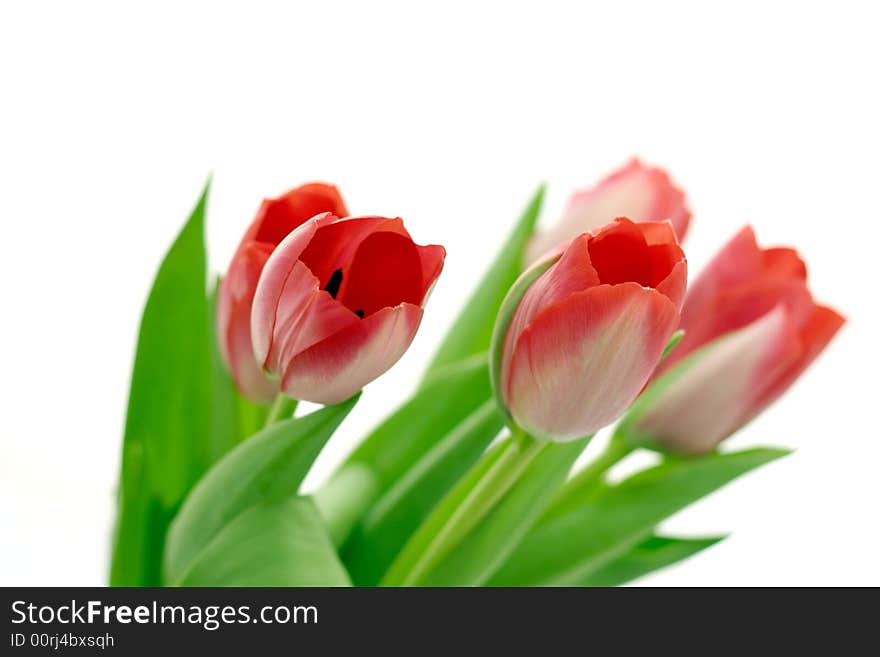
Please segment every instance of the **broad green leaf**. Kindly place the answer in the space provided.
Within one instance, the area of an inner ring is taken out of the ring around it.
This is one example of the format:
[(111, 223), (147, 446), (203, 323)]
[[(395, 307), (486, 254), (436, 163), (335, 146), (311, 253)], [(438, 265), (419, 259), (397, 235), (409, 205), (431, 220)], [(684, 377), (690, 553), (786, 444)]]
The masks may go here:
[(698, 538), (679, 538), (659, 536), (652, 536), (619, 557), (580, 581), (574, 583), (575, 586), (608, 587), (623, 585), (650, 573), (680, 562), (724, 540), (726, 536)]
[(204, 237), (204, 216), (208, 190), (206, 186), (194, 210), (161, 264), (144, 310), (140, 328), (131, 384), (123, 444), (118, 506), (110, 576), (111, 586), (145, 586), (160, 584), (161, 548), (168, 523), (189, 489), (211, 462), (213, 452), (212, 363)]
[(324, 515), (337, 545), (342, 545), (352, 529), (380, 495), (384, 493), (466, 417), (490, 397), (490, 387), (486, 356), (478, 355), (454, 365), (433, 379), (369, 434), (343, 465), (315, 496), (319, 508)]
[(758, 448), (723, 454), (716, 453), (693, 459), (671, 459), (636, 474), (615, 485), (602, 484), (600, 489), (591, 491), (581, 505), (566, 513), (544, 519), (530, 532), (507, 562), (490, 581), (490, 585), (505, 586), (560, 586), (577, 585), (648, 537), (658, 523), (743, 474), (787, 454), (786, 450), (771, 448)]
[(229, 522), (252, 506), (264, 501), (274, 501), (294, 494), (326, 442), (356, 403), (357, 396), (341, 404), (323, 408), (303, 417), (277, 422), (239, 445), (219, 462), (200, 480), (184, 503), (169, 530), (165, 548), (164, 573), (166, 582), (177, 582), (194, 559)]
[(541, 451), (502, 499), (440, 564), (415, 584), (429, 586), (483, 586), (517, 547), (543, 512), (564, 481), (570, 469), (590, 439), (586, 438), (566, 443), (544, 443)]
[(318, 512), (310, 499), (301, 497), (290, 497), (280, 500), (259, 502), (240, 514), (224, 527), (194, 561), (178, 583), (182, 586), (212, 586), (235, 587), (262, 586), (306, 587), (311, 586), (350, 586), (350, 580), (336, 553)]
[(493, 400), (488, 400), (432, 448), (375, 503), (345, 545), (342, 556), (354, 582), (358, 585), (372, 586), (377, 584), (388, 567), (408, 539), (442, 498), (476, 461), (503, 426), (503, 421)]
[(542, 185), (536, 192), (494, 261), (456, 319), (437, 351), (426, 373), (424, 383), (445, 368), (469, 356), (486, 352), (489, 348), (497, 313), (509, 289), (521, 273), (524, 265), (524, 252), (533, 233), (543, 200), (545, 189)]

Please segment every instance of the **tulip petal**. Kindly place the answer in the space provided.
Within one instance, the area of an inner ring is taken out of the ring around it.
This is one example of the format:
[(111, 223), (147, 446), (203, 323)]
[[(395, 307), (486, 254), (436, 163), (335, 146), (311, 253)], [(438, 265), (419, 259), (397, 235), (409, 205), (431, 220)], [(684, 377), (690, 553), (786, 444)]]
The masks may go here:
[(382, 217), (356, 217), (341, 219), (336, 218), (321, 225), (307, 247), (301, 254), (301, 258), (324, 287), (337, 269), (343, 269), (343, 284), (347, 278), (346, 271), (350, 265), (359, 246), (368, 236), (378, 231), (384, 231), (398, 234), (410, 238), (400, 218), (390, 219)]
[(293, 189), (278, 198), (264, 200), (251, 227), (245, 237), (247, 241), (257, 241), (277, 245), (292, 231), (316, 215), (328, 212), (336, 216), (343, 217), (348, 214), (344, 201), (335, 186), (323, 183), (309, 183)]
[(222, 280), (218, 300), (218, 341), (222, 356), (228, 367), (239, 390), (250, 400), (263, 403), (271, 401), (277, 395), (278, 385), (266, 377), (260, 362), (254, 356), (251, 337), (251, 305), (260, 274), (271, 252), (271, 245), (260, 243), (250, 243), (241, 246), (231, 264), (226, 277)]
[(416, 245), (422, 265), (422, 279), (425, 293), (420, 304), (424, 306), (427, 297), (432, 287), (442, 271), (445, 260), (446, 253), (445, 248), (439, 245), (430, 245), (422, 246)]
[(319, 220), (330, 215), (322, 215), (307, 222), (293, 231), (275, 248), (264, 267), (254, 294), (251, 315), (251, 330), (254, 355), (258, 362), (265, 364), (269, 356), (276, 319), (276, 313), (282, 291), (290, 274), (299, 260), (300, 256), (317, 232)]
[(745, 226), (722, 248), (702, 271), (697, 279), (689, 285), (682, 313), (682, 323), (686, 330), (688, 326), (693, 327), (706, 315), (715, 297), (720, 290), (750, 282), (759, 277), (762, 270), (763, 257), (751, 226)]
[(603, 285), (575, 293), (540, 313), (522, 332), (514, 347), (505, 391), (509, 408), (514, 418), (523, 428), (539, 437), (552, 440), (570, 440), (590, 434), (618, 418), (638, 394), (656, 366), (668, 340), (678, 325), (679, 315), (673, 303), (661, 293), (632, 282), (615, 285)]
[(845, 322), (845, 318), (833, 309), (823, 306), (816, 306), (807, 324), (800, 332), (800, 348), (797, 358), (779, 375), (773, 379), (771, 385), (762, 391), (761, 395), (756, 399), (752, 416), (781, 396), (826, 347)]
[(796, 278), (806, 282), (807, 274), (806, 265), (794, 249), (782, 247), (776, 247), (763, 250), (762, 255), (762, 263), (764, 271), (767, 275), (777, 276), (787, 278)]
[(421, 306), (405, 303), (393, 308), (384, 308), (352, 326), (342, 330), (309, 348), (286, 363), (281, 374), (283, 391), (293, 398), (326, 404), (338, 403), (350, 397), (368, 383), (389, 369), (404, 353), (416, 334), (423, 312)]
[(302, 262), (297, 262), (284, 284), (276, 310), (275, 321), (271, 346), (265, 362), (266, 368), (273, 372), (280, 372), (286, 362), (302, 351), (341, 330), (359, 323), (360, 319), (346, 307), (336, 300), (327, 292), (319, 289), (317, 279)]
[[(799, 279), (787, 280), (776, 278), (759, 278), (753, 282), (720, 290), (702, 310), (702, 316), (696, 316), (691, 312), (683, 316), (681, 326), (685, 333), (680, 343), (664, 362), (660, 371), (668, 370), (698, 348), (725, 334), (745, 327), (758, 319), (780, 304), (785, 307), (789, 318), (797, 328), (806, 324), (813, 313), (814, 303), (806, 285)], [(685, 310), (690, 310), (686, 303)]]
[(520, 301), (506, 330), (504, 353), (501, 363), (500, 380), (504, 381), (508, 380), (508, 372), (514, 347), (523, 330), (531, 323), (540, 312), (566, 299), (576, 292), (600, 285), (598, 274), (591, 264), (587, 243), (589, 236), (583, 235), (574, 239), (568, 246), (560, 258), (528, 288)]
[(653, 438), (674, 451), (689, 454), (709, 452), (748, 418), (756, 404), (756, 392), (796, 361), (801, 349), (795, 326), (784, 307), (779, 305), (745, 328), (722, 337), (694, 356), (695, 362), (666, 388), (637, 422), (639, 431)]
[(338, 297), (339, 301), (354, 312), (359, 310), (367, 317), (379, 310), (402, 302), (420, 305), (426, 291), (422, 278), (422, 264), (417, 248), (410, 238), (393, 232), (378, 231), (370, 234), (361, 241), (345, 271)]
[(536, 236), (529, 248), (528, 259), (533, 261), (558, 244), (566, 243), (576, 235), (593, 230), (620, 216), (625, 216), (635, 221), (671, 221), (679, 240), (684, 238), (691, 216), (686, 204), (684, 194), (670, 179), (664, 171), (644, 165), (634, 158), (626, 166), (607, 177), (593, 188), (573, 195), (561, 221), (551, 230)]

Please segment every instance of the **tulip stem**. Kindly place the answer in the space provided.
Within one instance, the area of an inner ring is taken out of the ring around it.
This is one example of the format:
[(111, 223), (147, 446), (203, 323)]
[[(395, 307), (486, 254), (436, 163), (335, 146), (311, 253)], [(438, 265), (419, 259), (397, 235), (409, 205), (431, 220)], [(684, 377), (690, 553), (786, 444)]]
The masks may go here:
[(545, 515), (546, 517), (559, 515), (580, 504), (591, 495), (604, 480), (605, 475), (609, 469), (621, 461), (635, 449), (615, 433), (602, 453), (592, 462), (572, 477), (562, 488)]
[(289, 398), (282, 394), (279, 394), (273, 403), (266, 418), (265, 427), (270, 426), (278, 421), (291, 418), (298, 404), (297, 400)]
[(548, 443), (539, 443), (528, 437), (520, 438), (514, 435), (486, 453), (483, 457), (434, 510), (402, 551), (383, 579), (382, 586), (421, 586), (433, 568), (461, 542), (464, 538), (497, 504), (539, 454), (548, 449)]

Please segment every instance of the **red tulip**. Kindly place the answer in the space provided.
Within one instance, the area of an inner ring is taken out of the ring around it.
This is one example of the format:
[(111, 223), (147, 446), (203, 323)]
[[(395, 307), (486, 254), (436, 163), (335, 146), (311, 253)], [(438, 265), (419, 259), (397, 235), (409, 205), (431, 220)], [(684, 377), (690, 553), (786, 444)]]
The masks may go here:
[(624, 216), (634, 221), (671, 221), (679, 241), (683, 240), (688, 227), (691, 215), (686, 203), (683, 191), (675, 186), (666, 172), (661, 169), (646, 166), (634, 157), (627, 165), (606, 177), (593, 188), (581, 191), (573, 195), (561, 220), (549, 231), (537, 234), (528, 248), (528, 260), (533, 261), (547, 251), (564, 246), (575, 236), (601, 227), (616, 217)]
[(788, 248), (760, 249), (751, 227), (745, 227), (721, 250), (689, 290), (682, 314), (683, 339), (659, 369), (658, 374), (667, 372), (703, 347), (708, 347), (669, 376), (669, 383), (635, 424), (638, 430), (671, 450), (686, 453), (701, 453), (709, 451), (779, 397), (820, 353), (843, 324), (844, 318), (832, 309), (814, 303), (806, 283), (806, 267), (795, 250)]
[(413, 243), (400, 218), (366, 217), (340, 219), (328, 212), (309, 220), (286, 237), (268, 259), (257, 286), (251, 318), (253, 349), (260, 364), (279, 378), (281, 391), (293, 398), (328, 404), (342, 402), (390, 368), (405, 352), (414, 337), (422, 316), (424, 303), (443, 266), (446, 251), (440, 246), (419, 246)]
[[(634, 223), (623, 217), (595, 231), (575, 238), (553, 265), (525, 290), (506, 328), (499, 322), (492, 359), (496, 358), (501, 339), (500, 363), (492, 362), (497, 394), (515, 423), (539, 439), (565, 441), (589, 435), (619, 417), (641, 390), (655, 368), (668, 341), (679, 325), (679, 313), (686, 286), (686, 260), (669, 222)], [(520, 280), (528, 280), (529, 272)]]
[(344, 202), (335, 187), (320, 182), (299, 186), (278, 198), (264, 200), (256, 216), (239, 244), (220, 289), (218, 303), (218, 331), (221, 353), (234, 378), (238, 388), (247, 397), (258, 402), (269, 402), (278, 394), (278, 383), (266, 377), (262, 368), (253, 353), (251, 335), (251, 308), (258, 280), (268, 257), (282, 240), (293, 230), (317, 214), (328, 212), (343, 216), (347, 214)]

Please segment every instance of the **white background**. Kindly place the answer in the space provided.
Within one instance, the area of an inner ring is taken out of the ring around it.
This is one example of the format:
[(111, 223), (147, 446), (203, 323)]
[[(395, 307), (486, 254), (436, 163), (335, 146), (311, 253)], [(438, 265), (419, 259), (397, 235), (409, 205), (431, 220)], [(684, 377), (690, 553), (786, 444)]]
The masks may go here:
[(669, 531), (691, 534), (734, 531), (726, 542), (689, 562), (644, 580), (646, 584), (719, 585), (880, 584), (878, 510), (877, 336), (880, 332), (876, 286), (880, 172), (878, 17), (868, 3), (595, 3), (334, 3), (324, 0), (271, 6), (249, 1), (235, 11), (218, 3), (78, 3), (7, 2), (0, 9), (0, 278), (2, 282), (0, 492), (2, 535), (0, 584), (99, 584), (105, 581), (120, 437), (138, 321), (155, 269), (210, 172), (215, 174), (208, 224), (213, 267), (222, 269), (261, 198), (314, 178), (338, 183), (353, 212), (402, 215), (417, 241), (443, 243), (448, 260), (416, 342), (398, 366), (371, 386), (306, 483), (313, 486), (363, 433), (409, 389), (445, 328), (539, 180), (551, 184), (543, 221), (553, 221), (571, 190), (588, 185), (635, 153), (668, 169), (688, 192), (695, 218), (686, 245), (693, 273), (743, 223), (752, 222), (762, 242), (796, 244), (810, 264), (813, 291), (850, 318), (832, 346), (780, 403), (730, 442), (731, 446), (774, 443), (798, 448), (794, 455), (747, 477), (668, 522)]

